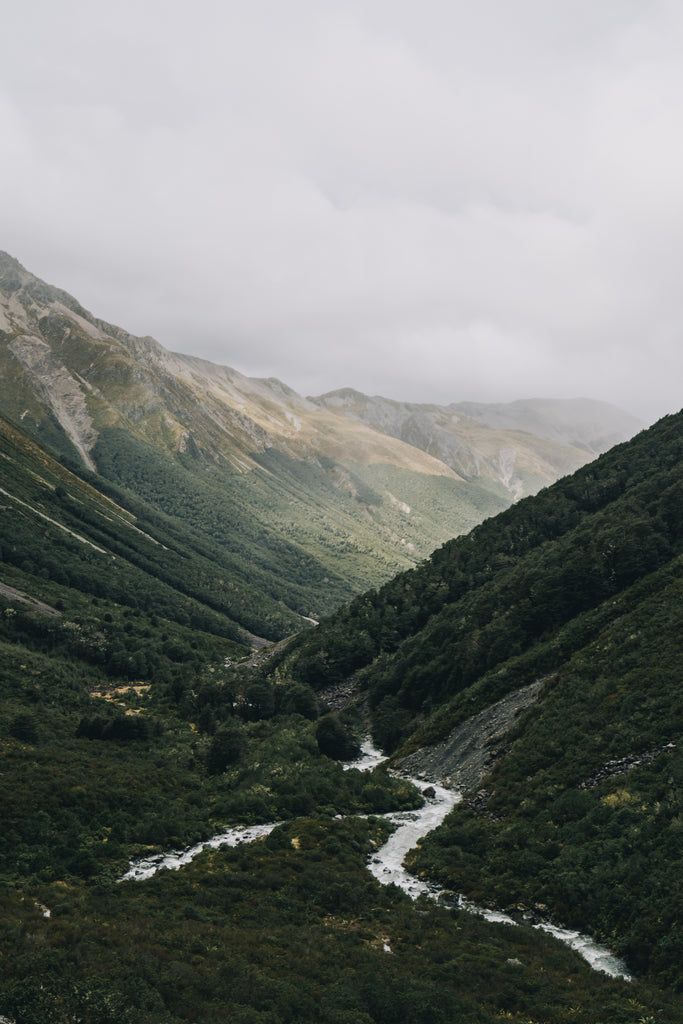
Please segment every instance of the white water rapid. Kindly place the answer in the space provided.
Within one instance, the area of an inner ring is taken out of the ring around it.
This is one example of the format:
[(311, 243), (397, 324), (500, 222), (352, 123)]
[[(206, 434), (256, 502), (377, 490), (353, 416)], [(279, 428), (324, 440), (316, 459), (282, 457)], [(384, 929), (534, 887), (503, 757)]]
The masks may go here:
[[(372, 855), (367, 867), (381, 884), (396, 884), (413, 898), (424, 895), (437, 900), (444, 891), (409, 874), (402, 865), (406, 855), (426, 835), (438, 826), (450, 811), (461, 799), (460, 793), (423, 780), (409, 779), (421, 792), (433, 790), (435, 795), (426, 797), (423, 808), (407, 812), (393, 812), (382, 815), (398, 826), (387, 842)], [(250, 826), (235, 826), (183, 851), (171, 851), (132, 861), (129, 869), (119, 880), (143, 881), (162, 869), (178, 870), (205, 849), (226, 846), (232, 847), (264, 837), (282, 822)], [(547, 922), (535, 921), (533, 926), (551, 934), (581, 954), (593, 968), (615, 977), (631, 980), (623, 961), (588, 936)], [(344, 769), (372, 770), (386, 759), (368, 740), (362, 745), (360, 758), (344, 765)], [(483, 917), (489, 921), (514, 925), (519, 923), (504, 913), (479, 907), (462, 897), (450, 896), (459, 908)]]
[(135, 860), (130, 863), (129, 869), (118, 881), (130, 880), (139, 881), (152, 877), (156, 872), (163, 869), (176, 870), (189, 863), (205, 849), (216, 849), (223, 846), (234, 847), (243, 843), (248, 843), (266, 836), (282, 822), (276, 822), (250, 826), (235, 826), (204, 841), (182, 851), (170, 851)]
[[(398, 826), (387, 842), (373, 855), (368, 865), (369, 869), (382, 884), (396, 884), (413, 898), (423, 894), (437, 900), (444, 891), (432, 884), (423, 882), (405, 870), (403, 862), (408, 852), (418, 844), (419, 840), (438, 826), (461, 798), (460, 793), (423, 780), (410, 779), (423, 794), (425, 789), (434, 791), (434, 797), (425, 797), (425, 806), (417, 811), (393, 813), (384, 815)], [(560, 927), (552, 923), (535, 921), (533, 926), (551, 934), (578, 952), (594, 968), (615, 977), (631, 980), (623, 961), (591, 938), (579, 932)], [(460, 895), (452, 900), (459, 908), (479, 915), (489, 921), (514, 925), (518, 923), (509, 915), (477, 906)], [(352, 767), (374, 767), (384, 760), (383, 755), (368, 742), (363, 745), (361, 757)]]

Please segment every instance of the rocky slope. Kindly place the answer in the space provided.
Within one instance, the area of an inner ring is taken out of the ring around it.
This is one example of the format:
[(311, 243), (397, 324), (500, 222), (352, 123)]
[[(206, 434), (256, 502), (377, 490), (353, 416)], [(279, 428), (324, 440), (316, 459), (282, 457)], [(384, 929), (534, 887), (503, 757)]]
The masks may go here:
[(542, 678), (513, 692), (467, 720), (453, 730), (444, 742), (421, 748), (408, 756), (395, 762), (395, 767), (408, 775), (454, 788), (465, 793), (477, 786), (491, 769), (496, 761), (512, 747), (506, 736), (523, 713), (540, 695), (545, 679)]
[(570, 401), (532, 400), (500, 405), (460, 403), (445, 407), (392, 401), (378, 396), (371, 397), (346, 387), (313, 399), (320, 407), (334, 412), (352, 422), (361, 422), (423, 451), (436, 458), (467, 480), (484, 480), (508, 493), (514, 500), (536, 491), (546, 481), (572, 472), (595, 455), (632, 436), (642, 425), (636, 418), (605, 403), (580, 399)]

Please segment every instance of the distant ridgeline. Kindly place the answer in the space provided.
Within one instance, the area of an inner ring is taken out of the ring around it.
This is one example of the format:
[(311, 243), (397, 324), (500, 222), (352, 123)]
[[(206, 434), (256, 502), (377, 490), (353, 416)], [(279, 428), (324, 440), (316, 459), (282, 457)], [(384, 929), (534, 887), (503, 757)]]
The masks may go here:
[(524, 402), (503, 406), (444, 407), (398, 403), (345, 390), (315, 399), (305, 399), (277, 380), (248, 378), (230, 368), (168, 350), (149, 337), (139, 338), (90, 314), (69, 294), (40, 281), (6, 253), (0, 253), (0, 413), (91, 483), (131, 511), (143, 531), (165, 546), (149, 549), (146, 557), (164, 559), (168, 582), (175, 543), (193, 596), (228, 615), (243, 630), (275, 641), (299, 630), (306, 619), (328, 614), (355, 595), (417, 564), (440, 544), (590, 460), (596, 451), (633, 433), (639, 424), (632, 417), (599, 401)]
[(375, 740), (399, 756), (446, 737), (461, 722), (505, 694), (539, 678), (548, 677), (539, 700), (503, 743), (492, 774), (415, 856), (412, 866), (477, 899), (509, 905), (543, 903), (565, 923), (588, 926), (625, 953), (631, 965), (683, 990), (683, 843), (683, 556), (683, 414), (672, 415), (568, 477), (439, 548), (423, 565), (360, 597), (292, 642), (273, 672), (323, 689), (355, 673), (355, 686), (368, 697)]

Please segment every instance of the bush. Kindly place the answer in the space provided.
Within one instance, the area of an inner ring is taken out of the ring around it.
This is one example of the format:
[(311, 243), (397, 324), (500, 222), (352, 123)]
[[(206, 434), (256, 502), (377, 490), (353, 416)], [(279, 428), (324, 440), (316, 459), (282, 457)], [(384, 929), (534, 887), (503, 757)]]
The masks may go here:
[(38, 740), (38, 731), (36, 723), (32, 715), (28, 713), (19, 713), (13, 717), (9, 725), (8, 731), (10, 736), (22, 742), (32, 744), (36, 744)]
[(212, 775), (223, 773), (229, 765), (236, 763), (241, 758), (246, 746), (246, 740), (242, 729), (238, 726), (231, 726), (219, 730), (213, 738), (207, 753), (206, 760), (207, 771)]
[(357, 756), (359, 752), (359, 747), (350, 730), (345, 727), (337, 715), (332, 714), (326, 716), (321, 719), (316, 729), (316, 738), (320, 752), (325, 755), (336, 760), (344, 760), (351, 759)]

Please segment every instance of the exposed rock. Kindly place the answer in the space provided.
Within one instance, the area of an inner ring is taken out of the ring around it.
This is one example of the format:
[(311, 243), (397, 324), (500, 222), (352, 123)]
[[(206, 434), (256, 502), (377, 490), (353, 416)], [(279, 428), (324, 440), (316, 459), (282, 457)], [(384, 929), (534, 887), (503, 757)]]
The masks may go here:
[(344, 710), (352, 704), (357, 696), (354, 686), (354, 680), (352, 677), (332, 685), (321, 691), (317, 694), (318, 698), (332, 711), (338, 712)]
[(83, 387), (69, 372), (42, 339), (22, 334), (7, 346), (16, 359), (21, 363), (79, 453), (88, 469), (94, 471), (95, 467), (89, 453), (98, 436), (88, 411)]
[(515, 723), (515, 719), (537, 699), (544, 684), (551, 677), (543, 677), (505, 697), (455, 728), (444, 743), (421, 749), (398, 762), (395, 767), (413, 776), (423, 777), (432, 781), (466, 792), (477, 786), (494, 764), (510, 748), (504, 737)]
[(251, 633), (245, 631), (245, 636), (251, 645), (253, 653), (245, 660), (239, 663), (241, 668), (255, 669), (264, 666), (273, 656), (279, 652), (291, 641), (292, 637), (287, 637), (280, 641), (274, 643)]
[(10, 601), (16, 601), (28, 606), (31, 611), (50, 617), (58, 617), (62, 614), (57, 609), (26, 594), (22, 591), (7, 585), (0, 583), (0, 595)]
[(670, 742), (658, 748), (638, 754), (631, 754), (619, 759), (614, 759), (607, 762), (593, 775), (579, 784), (578, 789), (587, 790), (594, 788), (611, 777), (628, 772), (642, 765), (649, 763), (662, 753), (672, 752), (676, 747), (675, 742)]

